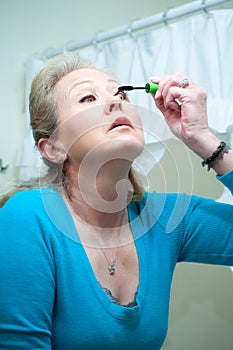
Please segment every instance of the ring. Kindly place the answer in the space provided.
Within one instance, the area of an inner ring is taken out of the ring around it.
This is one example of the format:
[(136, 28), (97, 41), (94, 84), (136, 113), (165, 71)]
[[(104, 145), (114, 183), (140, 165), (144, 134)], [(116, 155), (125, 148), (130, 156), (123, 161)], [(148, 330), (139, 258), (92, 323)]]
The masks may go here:
[(184, 78), (181, 83), (181, 87), (184, 88), (189, 85), (189, 79), (188, 78)]

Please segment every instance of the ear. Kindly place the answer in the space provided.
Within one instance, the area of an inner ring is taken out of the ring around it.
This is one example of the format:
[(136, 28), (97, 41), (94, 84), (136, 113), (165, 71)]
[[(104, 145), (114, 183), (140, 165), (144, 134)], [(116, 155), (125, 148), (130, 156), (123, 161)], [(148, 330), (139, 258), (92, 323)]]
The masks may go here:
[(43, 157), (47, 159), (49, 161), (55, 163), (63, 163), (67, 158), (67, 154), (62, 150), (59, 147), (55, 146), (51, 139), (41, 138), (38, 142), (38, 148)]

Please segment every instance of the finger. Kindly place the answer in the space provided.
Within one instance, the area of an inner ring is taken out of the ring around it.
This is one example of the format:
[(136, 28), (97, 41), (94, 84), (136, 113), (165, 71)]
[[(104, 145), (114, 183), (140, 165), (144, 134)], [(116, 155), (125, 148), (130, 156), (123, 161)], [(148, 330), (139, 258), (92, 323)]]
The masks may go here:
[(177, 105), (173, 103), (174, 99), (176, 101), (179, 107), (180, 107), (187, 97), (192, 95), (192, 91), (194, 94), (196, 93), (200, 90), (200, 86), (188, 78), (183, 74), (182, 73), (178, 73), (174, 75), (173, 75), (162, 90), (162, 98), (164, 99), (164, 103), (165, 107), (169, 105), (172, 109), (172, 107), (177, 107)]
[(154, 99), (157, 107), (162, 111), (163, 111), (164, 103), (164, 89), (166, 85), (170, 79), (170, 75), (163, 75), (165, 76), (156, 77), (152, 77), (150, 78), (153, 83), (157, 83), (158, 85), (158, 89), (155, 95), (154, 93), (152, 96)]
[(189, 86), (189, 79), (182, 73), (178, 72), (170, 76), (168, 80), (164, 82), (164, 85), (162, 85), (162, 95), (165, 100), (167, 94), (168, 94), (169, 89), (172, 87), (184, 88)]
[[(154, 76), (150, 78), (152, 82), (158, 83), (159, 84), (158, 91), (153, 95), (156, 105), (162, 112), (169, 106), (170, 108), (178, 110), (180, 108), (181, 102), (178, 97), (183, 93), (182, 89), (187, 89), (190, 85), (190, 81), (185, 74), (181, 73), (182, 72), (177, 72), (177, 73), (170, 75), (166, 75), (158, 77), (159, 76)], [(177, 87), (179, 89), (175, 93), (169, 94), (169, 90), (173, 87)], [(175, 96), (172, 101), (171, 99), (173, 95)]]
[[(184, 98), (184, 94), (182, 90), (182, 88), (175, 86), (170, 86), (170, 87), (167, 91), (166, 95), (164, 97), (164, 104), (165, 108), (170, 108), (174, 110), (179, 110), (183, 102)], [(186, 91), (185, 95), (185, 97), (187, 93)]]

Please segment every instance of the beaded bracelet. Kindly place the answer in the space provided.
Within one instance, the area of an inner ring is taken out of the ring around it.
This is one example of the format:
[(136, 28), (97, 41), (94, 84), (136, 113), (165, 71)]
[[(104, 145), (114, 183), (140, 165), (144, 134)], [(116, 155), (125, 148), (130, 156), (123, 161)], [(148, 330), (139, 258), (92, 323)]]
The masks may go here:
[(229, 148), (224, 141), (221, 141), (219, 146), (217, 147), (216, 151), (214, 151), (212, 155), (205, 160), (203, 160), (201, 164), (202, 164), (203, 168), (206, 164), (208, 168), (208, 171), (212, 168), (217, 160), (222, 159), (223, 159), (224, 154), (229, 152)]

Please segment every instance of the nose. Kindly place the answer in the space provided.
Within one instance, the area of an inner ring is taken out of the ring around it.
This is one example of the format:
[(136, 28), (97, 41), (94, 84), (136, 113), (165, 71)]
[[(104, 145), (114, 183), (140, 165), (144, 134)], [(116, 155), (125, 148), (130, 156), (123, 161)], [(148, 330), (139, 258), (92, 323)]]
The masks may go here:
[(119, 96), (115, 96), (111, 95), (106, 100), (106, 105), (105, 110), (107, 115), (111, 114), (113, 111), (118, 110), (122, 111), (122, 101), (120, 97)]

